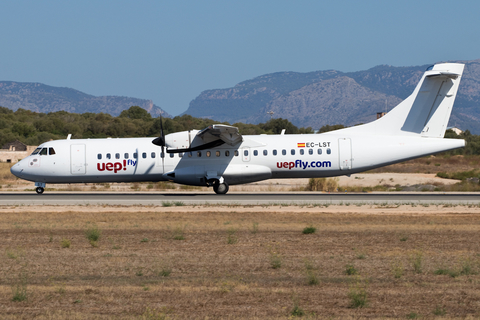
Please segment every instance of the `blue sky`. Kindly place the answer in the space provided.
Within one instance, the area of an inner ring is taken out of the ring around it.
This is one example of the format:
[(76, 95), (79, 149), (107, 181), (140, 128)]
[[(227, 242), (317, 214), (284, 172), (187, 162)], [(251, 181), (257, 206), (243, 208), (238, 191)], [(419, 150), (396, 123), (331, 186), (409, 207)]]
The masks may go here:
[(117, 95), (149, 99), (172, 115), (177, 115), (187, 110), (189, 102), (205, 90), (231, 87), (237, 83), (263, 74), (282, 71), (305, 72), (332, 69), (343, 71), (363, 70), (382, 64), (401, 66), (420, 65), (450, 60), (471, 60), (480, 58), (480, 1), (424, 1), (420, 0), (386, 1), (249, 1), (62, 1), (19, 1), (2, 1), (0, 68), (0, 80), (43, 83), (48, 85), (73, 88), (94, 95)]

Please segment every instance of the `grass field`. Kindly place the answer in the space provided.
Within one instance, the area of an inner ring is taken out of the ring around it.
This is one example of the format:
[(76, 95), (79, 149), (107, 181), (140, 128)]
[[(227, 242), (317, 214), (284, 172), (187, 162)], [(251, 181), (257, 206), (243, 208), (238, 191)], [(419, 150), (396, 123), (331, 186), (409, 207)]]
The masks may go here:
[(154, 319), (208, 319), (367, 318), (478, 318), (480, 314), (480, 211), (478, 207), (444, 206), (379, 206), (281, 207), (93, 207), (0, 207), (0, 318), (5, 319)]

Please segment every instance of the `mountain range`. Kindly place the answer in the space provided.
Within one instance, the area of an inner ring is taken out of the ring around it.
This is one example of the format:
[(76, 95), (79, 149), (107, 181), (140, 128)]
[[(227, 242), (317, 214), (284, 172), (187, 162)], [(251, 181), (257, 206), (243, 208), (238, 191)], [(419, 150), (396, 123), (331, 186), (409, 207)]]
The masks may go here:
[(148, 111), (154, 117), (158, 117), (161, 112), (163, 116), (168, 117), (171, 116), (155, 104), (150, 100), (118, 96), (93, 96), (74, 89), (62, 87), (54, 87), (39, 83), (30, 83), (6, 81), (0, 81), (0, 105), (15, 111), (20, 108), (37, 112), (47, 113), (59, 111), (66, 111), (72, 113), (98, 113), (102, 112), (117, 116), (123, 111), (133, 106), (139, 106)]
[[(231, 88), (210, 90), (204, 91), (191, 102), (186, 113), (196, 117), (206, 117), (220, 121), (258, 123), (267, 121), (271, 117), (286, 118), (297, 126), (310, 127), (317, 129), (324, 125), (342, 124), (348, 126), (372, 121), (376, 119), (376, 112), (387, 112), (411, 94), (426, 69), (429, 65), (406, 67), (397, 67), (386, 65), (380, 65), (365, 71), (346, 73), (334, 70), (303, 73), (293, 72), (279, 72), (260, 76), (240, 83)], [(480, 59), (471, 61), (450, 61), (465, 63), (465, 69), (450, 120), (450, 125), (458, 127), (464, 130), (469, 129), (472, 133), (480, 134)]]
[[(268, 121), (271, 117), (287, 119), (299, 127), (311, 127), (316, 130), (325, 125), (343, 124), (347, 126), (369, 122), (376, 119), (376, 112), (387, 112), (411, 94), (428, 65), (405, 67), (397, 67), (386, 65), (380, 65), (364, 71), (350, 72), (343, 72), (332, 70), (302, 73), (296, 72), (280, 72), (263, 75), (239, 83), (231, 88), (207, 90), (191, 101), (188, 109), (183, 113), (197, 117), (213, 119), (217, 121), (233, 123), (242, 122), (255, 124)], [(0, 81), (0, 106), (15, 110), (19, 108), (45, 113), (63, 110), (74, 113), (102, 112), (117, 116), (123, 111), (135, 105), (146, 109), (154, 118), (161, 113), (165, 117), (171, 116), (150, 100), (116, 96), (94, 96), (69, 88), (48, 86), (40, 83), (27, 83), (7, 81)], [(450, 120), (449, 125), (480, 135), (480, 59), (468, 61), (449, 61), (465, 63), (465, 69)]]

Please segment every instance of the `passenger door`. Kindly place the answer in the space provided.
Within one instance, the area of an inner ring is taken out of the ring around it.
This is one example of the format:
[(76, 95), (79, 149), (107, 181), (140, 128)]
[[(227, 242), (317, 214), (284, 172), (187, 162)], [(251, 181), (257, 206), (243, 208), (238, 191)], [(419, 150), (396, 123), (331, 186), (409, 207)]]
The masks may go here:
[(85, 145), (83, 144), (78, 144), (76, 145), (71, 145), (71, 171), (72, 175), (81, 175), (86, 173), (86, 158)]

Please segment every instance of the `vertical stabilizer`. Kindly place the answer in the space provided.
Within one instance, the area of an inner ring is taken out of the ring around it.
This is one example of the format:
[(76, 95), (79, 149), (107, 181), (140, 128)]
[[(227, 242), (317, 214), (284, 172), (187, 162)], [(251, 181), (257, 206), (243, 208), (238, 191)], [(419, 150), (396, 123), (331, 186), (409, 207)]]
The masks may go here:
[(425, 73), (418, 91), (404, 124), (401, 129), (403, 131), (417, 133), (424, 137), (433, 137), (442, 138), (445, 133), (457, 92), (464, 66), (463, 64), (455, 64), (449, 63), (447, 64), (440, 64), (436, 65)]
[(428, 68), (419, 82), (413, 93), (383, 117), (377, 120), (367, 124), (349, 128), (343, 129), (346, 132), (364, 134), (400, 135), (443, 138), (450, 116), (464, 68), (464, 64), (451, 63), (441, 63)]

